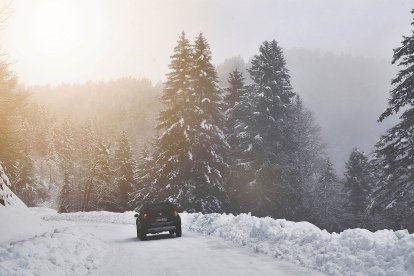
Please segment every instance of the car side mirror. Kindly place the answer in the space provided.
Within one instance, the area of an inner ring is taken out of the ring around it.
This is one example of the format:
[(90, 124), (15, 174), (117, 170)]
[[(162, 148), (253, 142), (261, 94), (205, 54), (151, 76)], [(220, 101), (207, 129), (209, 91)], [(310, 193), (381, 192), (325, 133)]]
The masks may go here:
[(137, 218), (139, 215), (140, 214), (136, 214), (133, 216)]

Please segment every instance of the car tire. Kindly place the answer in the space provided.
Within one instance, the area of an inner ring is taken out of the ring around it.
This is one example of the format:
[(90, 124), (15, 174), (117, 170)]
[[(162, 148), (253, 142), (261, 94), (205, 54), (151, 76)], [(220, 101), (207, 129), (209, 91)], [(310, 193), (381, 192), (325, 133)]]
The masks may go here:
[(174, 232), (175, 231), (171, 230), (169, 232), (170, 235), (174, 234)]
[(179, 224), (176, 228), (176, 232), (175, 230), (176, 233), (176, 237), (181, 237), (182, 235), (181, 224)]
[(140, 229), (138, 235), (138, 236), (141, 240), (145, 240), (146, 238), (146, 232), (142, 229)]

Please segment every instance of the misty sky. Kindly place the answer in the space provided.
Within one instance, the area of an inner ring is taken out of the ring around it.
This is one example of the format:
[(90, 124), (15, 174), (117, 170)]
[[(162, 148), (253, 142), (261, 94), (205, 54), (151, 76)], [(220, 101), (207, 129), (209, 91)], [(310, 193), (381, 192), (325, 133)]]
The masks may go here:
[(246, 59), (256, 53), (259, 45), (265, 40), (276, 39), (284, 49), (288, 49), (296, 47), (338, 53), (348, 53), (352, 55), (391, 60), (392, 49), (400, 45), (401, 36), (410, 32), (412, 1), (404, 0), (348, 0), (344, 1), (324, 0), (302, 1), (296, 0), (177, 0), (172, 1), (158, 0), (135, 1), (129, 0), (88, 0), (84, 1), (42, 0), (32, 1), (14, 0), (11, 7), (11, 15), (2, 33), (2, 46), (19, 77), (21, 82), (28, 84), (39, 84), (109, 79), (125, 76), (137, 77), (146, 76), (155, 81), (163, 79), (168, 69), (169, 58), (180, 31), (185, 30), (191, 39), (200, 31), (204, 32), (211, 45), (214, 61), (219, 64), (227, 57), (239, 55)]

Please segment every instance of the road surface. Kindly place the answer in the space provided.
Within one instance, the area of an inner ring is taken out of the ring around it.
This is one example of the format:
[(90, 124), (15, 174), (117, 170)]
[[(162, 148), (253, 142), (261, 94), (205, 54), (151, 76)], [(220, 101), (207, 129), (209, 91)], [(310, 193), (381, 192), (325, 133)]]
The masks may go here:
[(97, 269), (91, 271), (93, 275), (250, 275), (324, 275), (318, 272), (279, 260), (273, 257), (258, 253), (251, 252), (251, 250), (213, 237), (204, 236), (193, 232), (183, 232), (182, 238), (176, 238), (175, 235), (163, 234), (151, 236), (145, 241), (140, 241), (136, 236), (135, 226), (122, 224), (75, 222), (81, 232), (92, 234), (106, 243), (108, 249)]

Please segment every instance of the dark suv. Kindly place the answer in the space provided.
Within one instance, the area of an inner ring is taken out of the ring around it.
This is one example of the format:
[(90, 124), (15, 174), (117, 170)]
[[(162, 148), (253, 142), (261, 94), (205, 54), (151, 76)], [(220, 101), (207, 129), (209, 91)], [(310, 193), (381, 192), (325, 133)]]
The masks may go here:
[(141, 208), (139, 214), (136, 214), (137, 237), (144, 241), (148, 233), (154, 234), (166, 231), (169, 231), (170, 234), (176, 234), (176, 237), (181, 237), (182, 234), (181, 229), (181, 219), (175, 207), (172, 203), (168, 202), (152, 204), (145, 205)]

